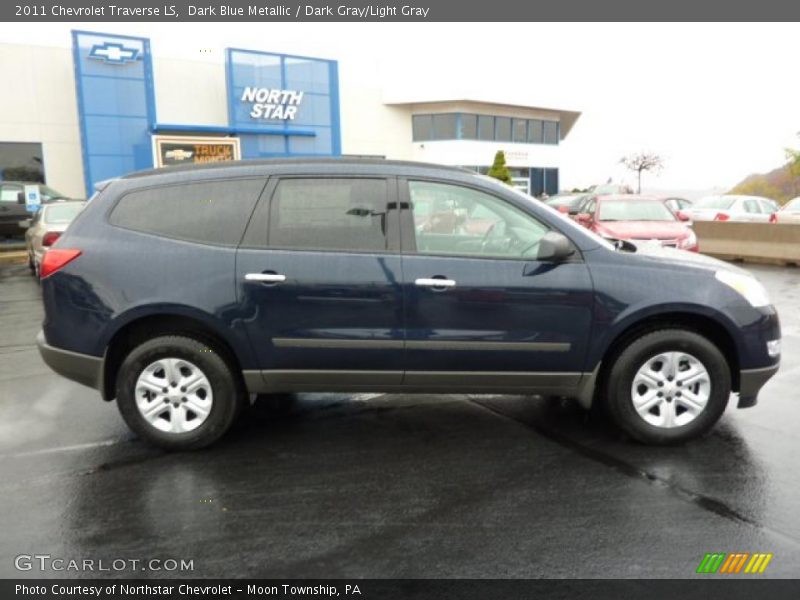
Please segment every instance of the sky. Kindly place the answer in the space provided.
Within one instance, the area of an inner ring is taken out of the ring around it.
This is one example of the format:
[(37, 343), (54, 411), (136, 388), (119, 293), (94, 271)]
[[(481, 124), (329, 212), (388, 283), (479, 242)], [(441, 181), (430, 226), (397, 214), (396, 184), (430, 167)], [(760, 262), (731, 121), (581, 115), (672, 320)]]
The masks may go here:
[(800, 81), (796, 65), (800, 24), (713, 24), (497, 23), (487, 24), (417, 23), (140, 23), (43, 23), (35, 24), (0, 24), (0, 42), (69, 46), (71, 28), (149, 36), (154, 54), (198, 60), (224, 60), (223, 48), (233, 46), (338, 59), (343, 78), (349, 68), (370, 69), (382, 83), (386, 96), (401, 94), (404, 85), (424, 86), (433, 95), (504, 98), (509, 102), (579, 111), (583, 113), (561, 147), (561, 179), (563, 188), (588, 186), (609, 179), (634, 181), (618, 162), (623, 155), (643, 150), (658, 153), (665, 161), (660, 175), (644, 175), (644, 188), (664, 190), (691, 190), (728, 189), (750, 173), (768, 171), (784, 163), (784, 147), (800, 147)]

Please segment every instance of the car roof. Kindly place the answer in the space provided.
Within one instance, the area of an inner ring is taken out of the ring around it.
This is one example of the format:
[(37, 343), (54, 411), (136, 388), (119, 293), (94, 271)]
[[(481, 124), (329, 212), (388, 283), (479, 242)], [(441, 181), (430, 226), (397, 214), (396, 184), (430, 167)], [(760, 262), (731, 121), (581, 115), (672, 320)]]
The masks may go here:
[(609, 200), (616, 201), (622, 200), (627, 201), (640, 201), (663, 202), (663, 199), (653, 196), (634, 194), (601, 194), (597, 196), (597, 201), (607, 201)]
[(226, 161), (198, 164), (176, 165), (139, 171), (125, 175), (120, 179), (134, 179), (151, 176), (182, 173), (188, 176), (196, 174), (200, 177), (211, 172), (215, 175), (223, 174), (227, 172), (231, 174), (242, 174), (246, 171), (257, 172), (267, 174), (280, 171), (286, 167), (383, 167), (399, 170), (407, 168), (442, 171), (456, 173), (477, 175), (474, 171), (462, 168), (421, 162), (392, 160), (370, 157), (343, 157), (305, 158), (286, 158), (248, 159), (236, 161)]

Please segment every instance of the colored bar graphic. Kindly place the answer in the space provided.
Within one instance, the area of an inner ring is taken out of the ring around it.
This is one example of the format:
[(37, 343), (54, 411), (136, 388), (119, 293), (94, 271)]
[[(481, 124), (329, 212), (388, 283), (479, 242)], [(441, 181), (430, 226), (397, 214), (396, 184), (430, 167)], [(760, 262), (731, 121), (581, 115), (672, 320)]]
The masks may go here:
[(716, 573), (726, 556), (726, 553), (706, 553), (696, 572), (710, 574)]
[(763, 573), (774, 555), (771, 553), (759, 553), (736, 552), (732, 553), (706, 553), (696, 571), (698, 574), (739, 574), (743, 572), (745, 574), (759, 574)]

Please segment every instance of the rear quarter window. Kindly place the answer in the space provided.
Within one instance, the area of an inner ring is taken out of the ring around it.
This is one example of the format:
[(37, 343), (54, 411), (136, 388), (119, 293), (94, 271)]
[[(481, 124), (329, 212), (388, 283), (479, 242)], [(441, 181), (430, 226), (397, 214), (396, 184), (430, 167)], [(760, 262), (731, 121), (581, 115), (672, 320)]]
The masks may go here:
[(109, 220), (112, 225), (171, 238), (202, 243), (231, 246), (238, 244), (265, 183), (265, 179), (237, 179), (221, 181), (206, 181), (150, 188), (127, 193), (118, 202), (112, 211)]

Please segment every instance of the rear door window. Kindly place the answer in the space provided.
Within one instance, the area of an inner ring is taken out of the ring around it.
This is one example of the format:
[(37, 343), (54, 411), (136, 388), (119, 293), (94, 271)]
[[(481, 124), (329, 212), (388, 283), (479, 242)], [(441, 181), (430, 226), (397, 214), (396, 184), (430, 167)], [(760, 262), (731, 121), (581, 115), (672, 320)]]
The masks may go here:
[(385, 252), (389, 248), (388, 241), (387, 211), (388, 185), (387, 180), (376, 178), (294, 178), (280, 180), (271, 199), (269, 223), (268, 246), (275, 248), (368, 252)]
[(758, 201), (754, 199), (746, 199), (744, 202), (745, 211), (748, 213), (761, 213), (761, 209), (760, 205)]
[(255, 205), (265, 185), (265, 179), (233, 179), (229, 180), (206, 181), (144, 189), (125, 194), (115, 206), (110, 216), (111, 224), (133, 230), (189, 241), (219, 245), (236, 246), (239, 242)]

